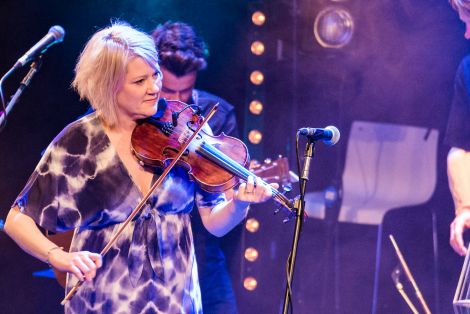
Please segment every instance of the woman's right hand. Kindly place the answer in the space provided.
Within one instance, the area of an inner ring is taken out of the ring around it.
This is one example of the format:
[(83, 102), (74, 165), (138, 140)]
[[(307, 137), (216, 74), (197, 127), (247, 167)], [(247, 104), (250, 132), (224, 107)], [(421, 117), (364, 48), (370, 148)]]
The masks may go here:
[(66, 252), (61, 249), (49, 250), (48, 256), (49, 264), (60, 271), (65, 271), (71, 273), (81, 281), (91, 281), (96, 275), (96, 270), (102, 266), (102, 258), (100, 254), (90, 252), (86, 251), (74, 252)]

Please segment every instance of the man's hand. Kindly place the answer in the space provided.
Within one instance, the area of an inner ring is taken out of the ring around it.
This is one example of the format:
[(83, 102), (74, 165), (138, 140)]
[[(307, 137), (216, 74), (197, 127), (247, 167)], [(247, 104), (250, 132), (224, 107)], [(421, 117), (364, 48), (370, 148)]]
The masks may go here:
[(458, 214), (453, 221), (450, 226), (450, 244), (454, 250), (456, 252), (462, 256), (466, 254), (467, 250), (464, 244), (463, 238), (463, 234), (466, 229), (470, 228), (470, 210), (465, 209)]

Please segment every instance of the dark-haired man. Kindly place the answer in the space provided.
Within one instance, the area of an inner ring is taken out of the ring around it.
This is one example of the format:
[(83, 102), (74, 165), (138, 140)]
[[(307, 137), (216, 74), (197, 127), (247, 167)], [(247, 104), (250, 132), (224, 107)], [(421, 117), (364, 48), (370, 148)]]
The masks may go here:
[[(219, 109), (208, 122), (215, 136), (223, 132), (227, 135), (238, 137), (238, 132), (234, 107), (220, 97), (195, 88), (198, 72), (206, 68), (208, 52), (207, 46), (203, 39), (197, 35), (192, 27), (182, 22), (168, 22), (157, 27), (152, 33), (159, 54), (161, 70), (163, 74), (163, 80), (161, 96), (169, 100), (179, 100), (186, 103), (196, 104), (202, 108), (203, 115), (209, 111), (215, 103), (219, 103)], [(191, 219), (197, 260), (204, 313), (221, 313), (226, 314), (237, 313), (236, 302), (230, 277), (227, 267), (227, 262), (221, 247), (221, 241), (206, 231), (197, 212), (193, 211), (193, 215)], [(240, 232), (240, 228), (236, 228), (234, 232)]]

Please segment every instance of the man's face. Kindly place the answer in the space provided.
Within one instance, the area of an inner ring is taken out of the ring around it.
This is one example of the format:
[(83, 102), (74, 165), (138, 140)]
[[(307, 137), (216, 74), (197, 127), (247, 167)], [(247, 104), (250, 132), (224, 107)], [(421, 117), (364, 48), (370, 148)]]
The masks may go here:
[(165, 98), (168, 100), (179, 100), (183, 102), (188, 103), (191, 97), (193, 89), (194, 88), (198, 72), (194, 71), (179, 77), (175, 75), (162, 66), (161, 70), (163, 74), (163, 79), (161, 92), (160, 96)]

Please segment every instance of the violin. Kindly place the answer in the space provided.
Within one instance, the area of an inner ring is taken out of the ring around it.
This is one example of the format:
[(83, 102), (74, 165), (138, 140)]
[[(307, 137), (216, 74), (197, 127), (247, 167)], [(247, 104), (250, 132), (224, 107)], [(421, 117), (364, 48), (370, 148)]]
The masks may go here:
[[(247, 169), (249, 162), (249, 155), (246, 145), (239, 139), (222, 134), (218, 136), (213, 136), (202, 130), (183, 154), (177, 164), (187, 169), (189, 176), (203, 189), (209, 192), (223, 192), (237, 185), (240, 180), (247, 180), (248, 176), (256, 176)], [(131, 141), (132, 149), (136, 157), (142, 165), (163, 168), (176, 156), (180, 149), (186, 141), (202, 123), (203, 119), (199, 113), (199, 107), (174, 100), (165, 101), (164, 99), (159, 102), (159, 111), (155, 116), (139, 121), (132, 134)], [(292, 202), (276, 189), (271, 187), (273, 198), (284, 207), (290, 211), (293, 207)]]

